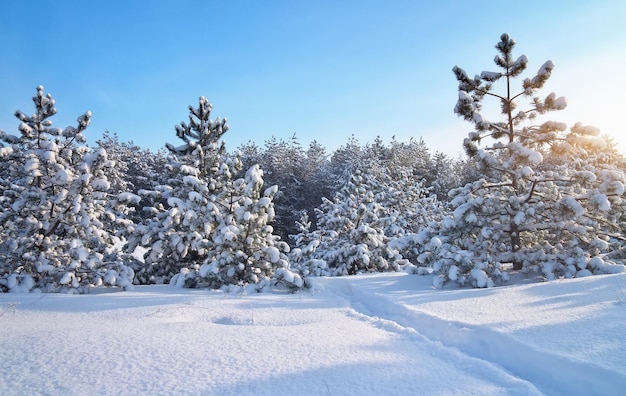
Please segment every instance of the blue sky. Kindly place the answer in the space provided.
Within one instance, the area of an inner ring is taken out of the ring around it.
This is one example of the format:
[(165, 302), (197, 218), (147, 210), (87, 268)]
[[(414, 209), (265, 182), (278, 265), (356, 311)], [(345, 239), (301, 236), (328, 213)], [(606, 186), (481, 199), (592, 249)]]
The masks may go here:
[(187, 119), (189, 104), (197, 105), (199, 95), (207, 97), (213, 105), (213, 116), (227, 117), (231, 128), (224, 138), (229, 151), (250, 140), (260, 145), (273, 136), (287, 140), (295, 134), (305, 147), (314, 139), (331, 151), (346, 143), (352, 134), (363, 144), (379, 136), (388, 143), (393, 135), (400, 141), (423, 138), (432, 152), (441, 151), (452, 156), (461, 154), (461, 142), (472, 128), (453, 113), (458, 87), (451, 70), (457, 64), (471, 75), (494, 69), (495, 44), (504, 31), (517, 41), (517, 55), (528, 55), (530, 76), (549, 58), (557, 65), (544, 91), (569, 98), (569, 108), (550, 117), (571, 124), (577, 121), (600, 127), (603, 132), (621, 140), (621, 150), (626, 152), (626, 132), (621, 121), (626, 87), (626, 1), (532, 1), (518, 2), (486, 1), (323, 1), (236, 1), (149, 0), (70, 1), (1, 0), (0, 11), (0, 129), (14, 133), (18, 123), (12, 114), (18, 109), (30, 114), (36, 85), (44, 85), (57, 101), (58, 114), (52, 119), (57, 128), (75, 124), (76, 117), (90, 109), (94, 115), (86, 136), (93, 143), (106, 130), (117, 133), (122, 141), (133, 141), (144, 148), (157, 149), (168, 143), (179, 144), (173, 126)]

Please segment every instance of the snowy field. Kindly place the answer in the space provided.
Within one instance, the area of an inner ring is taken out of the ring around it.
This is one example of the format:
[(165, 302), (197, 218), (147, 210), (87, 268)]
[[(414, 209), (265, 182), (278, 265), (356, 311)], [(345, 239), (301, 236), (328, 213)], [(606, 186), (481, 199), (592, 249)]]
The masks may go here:
[(226, 294), (216, 291), (180, 289), (169, 286), (141, 286), (130, 292), (103, 290), (87, 295), (31, 294), (0, 294), (0, 395), (129, 395), (517, 395), (623, 395), (626, 390), (626, 273), (544, 283), (527, 283), (489, 289), (432, 289), (432, 278), (396, 273), (359, 276), (315, 279), (313, 290), (294, 294)]

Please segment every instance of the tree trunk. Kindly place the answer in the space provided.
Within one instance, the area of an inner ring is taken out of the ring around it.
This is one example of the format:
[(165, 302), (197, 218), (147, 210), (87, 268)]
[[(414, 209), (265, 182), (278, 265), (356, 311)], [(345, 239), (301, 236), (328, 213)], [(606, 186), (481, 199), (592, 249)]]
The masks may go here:
[(514, 222), (511, 222), (510, 227), (511, 231), (510, 234), (510, 238), (511, 250), (513, 254), (513, 270), (520, 270), (523, 268), (523, 264), (518, 258), (516, 254), (519, 250), (521, 246), (521, 239), (519, 233), (518, 225)]

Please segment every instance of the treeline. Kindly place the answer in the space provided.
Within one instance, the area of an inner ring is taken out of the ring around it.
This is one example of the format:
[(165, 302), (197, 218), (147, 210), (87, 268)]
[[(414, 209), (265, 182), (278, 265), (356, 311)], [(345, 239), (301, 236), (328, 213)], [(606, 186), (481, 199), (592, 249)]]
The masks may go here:
[[(179, 145), (165, 144), (166, 149), (152, 152), (107, 132), (95, 147), (87, 147), (84, 132), (92, 115), (88, 112), (78, 118), (76, 127), (54, 128), (50, 119), (56, 112), (51, 95), (38, 86), (33, 116), (17, 111), (19, 134), (0, 133), (0, 288), (5, 291), (57, 291), (84, 292), (101, 284), (129, 288), (134, 284), (171, 283), (179, 286), (220, 288), (245, 287), (259, 291), (276, 288), (296, 290), (306, 286), (308, 277), (404, 270), (421, 274), (433, 274), (436, 287), (449, 281), (481, 288), (507, 282), (511, 271), (554, 279), (624, 271), (626, 218), (624, 195), (626, 161), (613, 142), (596, 128), (579, 124), (570, 127), (555, 121), (538, 122), (539, 116), (563, 109), (568, 102), (552, 93), (538, 96), (555, 66), (548, 60), (532, 78), (525, 78), (516, 93), (512, 82), (528, 68), (526, 56), (512, 57), (515, 42), (504, 33), (496, 47), (498, 72), (484, 72), (472, 78), (460, 67), (452, 69), (459, 84), (456, 113), (475, 127), (463, 143), (468, 158), (456, 159), (430, 152), (422, 140), (360, 143), (355, 136), (331, 154), (315, 141), (304, 148), (295, 136), (287, 141), (272, 138), (260, 146), (250, 142), (229, 153), (225, 148), (226, 120), (212, 117), (212, 105), (203, 97), (189, 109), (189, 120), (174, 128)], [(482, 112), (492, 101), (500, 108), (501, 120), (488, 121)]]

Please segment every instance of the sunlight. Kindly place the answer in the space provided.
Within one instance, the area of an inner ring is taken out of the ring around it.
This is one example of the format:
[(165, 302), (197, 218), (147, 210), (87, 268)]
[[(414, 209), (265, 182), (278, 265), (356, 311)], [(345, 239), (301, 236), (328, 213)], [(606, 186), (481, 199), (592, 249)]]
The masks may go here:
[(622, 153), (626, 153), (626, 132), (623, 127), (623, 108), (622, 90), (626, 85), (626, 77), (623, 73), (617, 74), (612, 71), (626, 69), (626, 54), (602, 50), (606, 52), (583, 55), (579, 54), (575, 57), (559, 60), (551, 78), (546, 88), (568, 98), (568, 107), (559, 114), (559, 120), (567, 123), (570, 128), (577, 122), (598, 127), (603, 135), (608, 135), (618, 143), (617, 149)]

